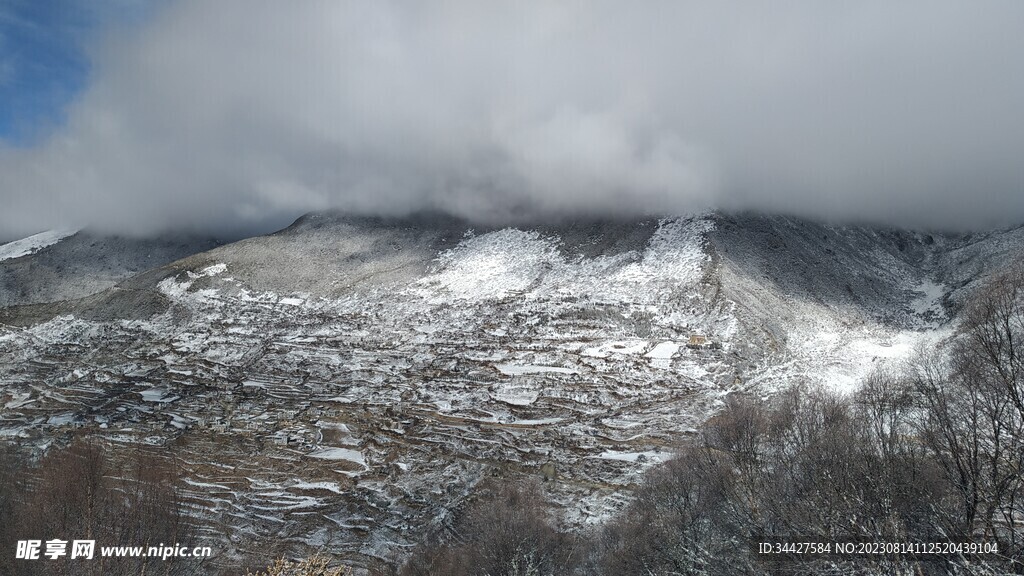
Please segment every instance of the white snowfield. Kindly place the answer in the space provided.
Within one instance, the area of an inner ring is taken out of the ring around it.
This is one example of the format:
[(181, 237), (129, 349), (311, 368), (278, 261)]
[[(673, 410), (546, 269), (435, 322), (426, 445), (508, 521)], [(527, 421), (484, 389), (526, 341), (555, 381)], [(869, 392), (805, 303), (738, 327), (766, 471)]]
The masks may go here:
[(561, 294), (619, 303), (631, 302), (659, 296), (659, 290), (693, 284), (700, 280), (707, 257), (702, 248), (702, 237), (714, 224), (704, 217), (662, 220), (643, 253), (635, 251), (617, 255), (570, 259), (558, 252), (558, 238), (543, 237), (537, 232), (508, 229), (467, 237), (457, 248), (439, 255), (434, 272), (416, 283), (412, 292), (435, 304), (463, 300), (474, 303), (520, 294), (532, 299)]
[(347, 448), (335, 447), (323, 448), (309, 454), (309, 457), (314, 458), (330, 460), (343, 460), (355, 463), (363, 467), (367, 467), (365, 461), (359, 451)]
[[(985, 273), (995, 272), (1024, 245), (1024, 234), (952, 239), (824, 226), (785, 219), (748, 219), (703, 215), (652, 221), (639, 240), (621, 241), (600, 227), (582, 234), (511, 228), (473, 233), (458, 229), (444, 247), (417, 261), (393, 248), (395, 230), (360, 229), (354, 242), (317, 245), (340, 266), (361, 261), (347, 275), (385, 280), (360, 283), (322, 271), (323, 287), (252, 280), (275, 262), (296, 266), (302, 259), (279, 245), (288, 235), (248, 241), (252, 262), (220, 248), (170, 269), (152, 289), (168, 306), (148, 319), (90, 321), (65, 314), (23, 329), (0, 325), (0, 436), (38, 445), (74, 426), (120, 446), (134, 442), (179, 445), (196, 517), (231, 530), (225, 562), (262, 542), (285, 542), (299, 550), (326, 546), (358, 563), (404, 555), (427, 522), (443, 522), (477, 481), (495, 469), (519, 477), (539, 476), (542, 464), (557, 467), (557, 480), (545, 485), (571, 527), (599, 522), (620, 509), (645, 469), (666, 459), (735, 393), (766, 397), (788, 385), (807, 384), (852, 393), (873, 370), (898, 365), (949, 338), (956, 323), (954, 302), (985, 275), (964, 269), (985, 260)], [(394, 261), (375, 261), (364, 252), (372, 245), (384, 245)]]
[(52, 230), (30, 236), (25, 238), (0, 245), (0, 261), (24, 257), (35, 253), (47, 247), (55, 244), (66, 238), (75, 234), (78, 230)]

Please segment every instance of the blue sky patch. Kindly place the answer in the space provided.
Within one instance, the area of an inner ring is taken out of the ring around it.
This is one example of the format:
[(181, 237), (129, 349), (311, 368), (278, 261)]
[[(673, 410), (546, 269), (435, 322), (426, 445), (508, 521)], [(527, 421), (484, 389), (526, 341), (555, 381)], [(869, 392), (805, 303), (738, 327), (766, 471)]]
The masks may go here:
[(81, 0), (4, 0), (0, 5), (0, 138), (14, 145), (28, 146), (64, 123), (67, 106), (87, 85), (90, 67), (86, 44), (103, 25), (113, 20), (123, 20), (123, 16), (137, 16), (145, 2), (130, 0), (97, 1)]

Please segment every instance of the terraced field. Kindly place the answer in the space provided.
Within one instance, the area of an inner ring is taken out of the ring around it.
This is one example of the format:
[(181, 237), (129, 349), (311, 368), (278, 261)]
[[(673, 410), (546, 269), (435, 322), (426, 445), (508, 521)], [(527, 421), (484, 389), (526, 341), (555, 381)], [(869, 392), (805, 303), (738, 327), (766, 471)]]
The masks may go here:
[[(430, 526), (443, 528), (474, 484), (486, 475), (546, 478), (545, 489), (561, 508), (563, 523), (580, 529), (606, 518), (622, 506), (645, 468), (665, 459), (717, 409), (726, 394), (768, 395), (780, 387), (799, 382), (850, 389), (866, 374), (943, 339), (954, 316), (957, 270), (942, 259), (977, 246), (964, 239), (929, 244), (909, 234), (910, 250), (876, 232), (768, 221), (759, 232), (737, 237), (745, 222), (709, 215), (615, 227), (481, 231), (426, 226), (366, 227), (309, 219), (280, 234), (226, 246), (145, 275), (114, 290), (147, 291), (160, 308), (142, 319), (133, 314), (98, 321), (65, 306), (45, 321), (18, 322), (19, 309), (6, 310), (11, 324), (0, 326), (0, 436), (41, 450), (74, 434), (86, 434), (125, 451), (138, 444), (161, 446), (182, 466), (190, 515), (217, 552), (211, 569), (283, 553), (302, 555), (322, 546), (360, 566), (399, 560)], [(773, 258), (772, 241), (796, 250), (796, 241), (823, 245), (813, 278)], [(307, 262), (287, 283), (279, 270)], [(320, 260), (337, 264), (310, 270)]]

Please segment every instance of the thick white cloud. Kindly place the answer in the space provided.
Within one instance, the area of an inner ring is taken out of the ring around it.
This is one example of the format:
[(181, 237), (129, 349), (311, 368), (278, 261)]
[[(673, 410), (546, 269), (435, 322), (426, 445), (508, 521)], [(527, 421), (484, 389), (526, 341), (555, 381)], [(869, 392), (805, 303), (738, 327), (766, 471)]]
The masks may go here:
[(1024, 221), (1024, 3), (1013, 1), (734, 2), (454, 2), (182, 0), (167, 4), (142, 26), (107, 33), (92, 50), (94, 68), (90, 85), (69, 110), (67, 125), (32, 149), (0, 149), (0, 237), (56, 226), (91, 225), (130, 233), (189, 226), (210, 230), (270, 227), (305, 211), (327, 208), (392, 215), (431, 208), (480, 219), (591, 214), (676, 213), (712, 207), (783, 211), (836, 219), (964, 228)]

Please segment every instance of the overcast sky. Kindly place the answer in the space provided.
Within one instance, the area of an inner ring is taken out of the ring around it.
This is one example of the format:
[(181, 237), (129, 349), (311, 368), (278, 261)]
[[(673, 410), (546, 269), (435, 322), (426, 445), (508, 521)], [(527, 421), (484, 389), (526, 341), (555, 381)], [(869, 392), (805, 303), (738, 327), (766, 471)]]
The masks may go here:
[[(0, 110), (28, 101), (45, 103), (0, 126), (0, 238), (56, 227), (85, 226), (135, 233), (190, 227), (211, 231), (266, 231), (310, 210), (336, 208), (352, 212), (396, 214), (431, 209), (489, 221), (517, 218), (678, 213), (714, 208), (776, 211), (824, 218), (962, 229), (1024, 223), (1024, 1), (694, 2), (409, 2), (321, 0), (164, 0), (126, 20), (115, 10), (93, 11), (85, 30), (25, 12), (26, 1), (0, 13)], [(74, 65), (48, 69), (59, 97), (24, 79), (43, 38), (57, 37)]]

